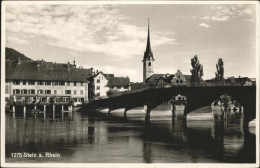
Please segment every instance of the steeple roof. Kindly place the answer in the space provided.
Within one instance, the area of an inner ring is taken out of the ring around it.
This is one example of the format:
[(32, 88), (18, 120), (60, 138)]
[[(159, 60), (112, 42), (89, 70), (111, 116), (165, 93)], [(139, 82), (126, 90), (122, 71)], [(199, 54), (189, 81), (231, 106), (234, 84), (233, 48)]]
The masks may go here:
[(150, 30), (149, 17), (148, 19), (148, 35), (147, 40), (146, 51), (144, 52), (144, 56), (143, 61), (148, 60), (154, 60), (153, 55), (151, 48), (150, 37)]

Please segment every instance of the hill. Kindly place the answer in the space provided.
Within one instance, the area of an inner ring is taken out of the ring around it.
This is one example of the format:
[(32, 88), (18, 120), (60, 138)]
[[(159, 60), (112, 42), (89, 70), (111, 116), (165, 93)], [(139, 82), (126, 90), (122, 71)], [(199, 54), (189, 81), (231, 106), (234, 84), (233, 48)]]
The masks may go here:
[(6, 60), (16, 61), (16, 59), (17, 61), (20, 57), (21, 61), (31, 61), (33, 60), (27, 57), (23, 54), (11, 48), (7, 48), (6, 46), (5, 50)]

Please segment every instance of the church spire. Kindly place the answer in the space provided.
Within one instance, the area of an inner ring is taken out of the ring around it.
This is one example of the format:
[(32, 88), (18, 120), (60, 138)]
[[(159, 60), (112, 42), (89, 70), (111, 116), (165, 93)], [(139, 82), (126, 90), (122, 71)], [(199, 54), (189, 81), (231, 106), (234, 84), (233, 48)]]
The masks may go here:
[(151, 52), (151, 48), (150, 39), (150, 25), (149, 21), (150, 22), (148, 17), (148, 34), (147, 41), (146, 52)]
[(150, 37), (150, 20), (148, 17), (148, 34), (147, 39), (146, 52), (145, 50), (143, 61), (148, 60), (146, 59), (150, 60), (150, 59), (154, 60), (153, 55), (151, 48)]

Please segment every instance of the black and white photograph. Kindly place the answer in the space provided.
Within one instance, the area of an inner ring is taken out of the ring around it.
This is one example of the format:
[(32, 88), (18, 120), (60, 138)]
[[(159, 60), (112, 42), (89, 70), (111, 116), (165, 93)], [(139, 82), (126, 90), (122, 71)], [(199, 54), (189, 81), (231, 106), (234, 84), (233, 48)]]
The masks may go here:
[(3, 1), (2, 5), (1, 28), (1, 167), (136, 167), (255, 167), (259, 167), (259, 1), (78, 1)]

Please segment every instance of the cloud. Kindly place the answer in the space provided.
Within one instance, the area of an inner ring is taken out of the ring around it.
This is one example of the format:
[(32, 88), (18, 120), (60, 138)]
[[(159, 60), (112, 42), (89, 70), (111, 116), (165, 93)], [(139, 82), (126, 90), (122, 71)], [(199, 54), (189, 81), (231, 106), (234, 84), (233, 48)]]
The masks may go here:
[(197, 26), (202, 27), (209, 28), (210, 26), (209, 25), (204, 23), (201, 23)]
[(244, 17), (248, 17), (247, 20), (252, 20), (251, 18), (254, 13), (255, 13), (255, 9), (254, 5), (241, 4), (237, 5), (238, 4), (230, 5), (226, 5), (222, 4), (224, 5), (215, 5), (211, 6), (212, 12), (212, 14), (207, 16), (200, 17), (201, 20), (206, 20), (219, 21), (224, 22), (229, 20), (233, 18), (244, 16)]
[(230, 17), (228, 16), (213, 16), (212, 15), (211, 20), (220, 21), (225, 21), (229, 20)]
[(203, 16), (205, 17), (202, 17), (199, 19), (206, 20), (210, 19), (210, 16)]
[[(29, 41), (32, 39), (39, 39), (43, 43), (54, 46), (79, 51), (101, 53), (112, 58), (130, 58), (134, 55), (142, 53), (146, 43), (147, 33), (147, 27), (139, 27), (128, 23), (129, 19), (123, 15), (116, 9), (114, 5), (63, 5), (33, 5), (19, 4), (19, 6), (15, 4), (8, 4), (6, 12), (6, 31), (8, 35), (6, 38), (9, 43), (13, 41), (17, 43)], [(151, 27), (151, 41), (154, 48), (167, 44), (177, 44), (175, 40), (166, 34), (170, 32), (164, 32), (153, 30)]]

